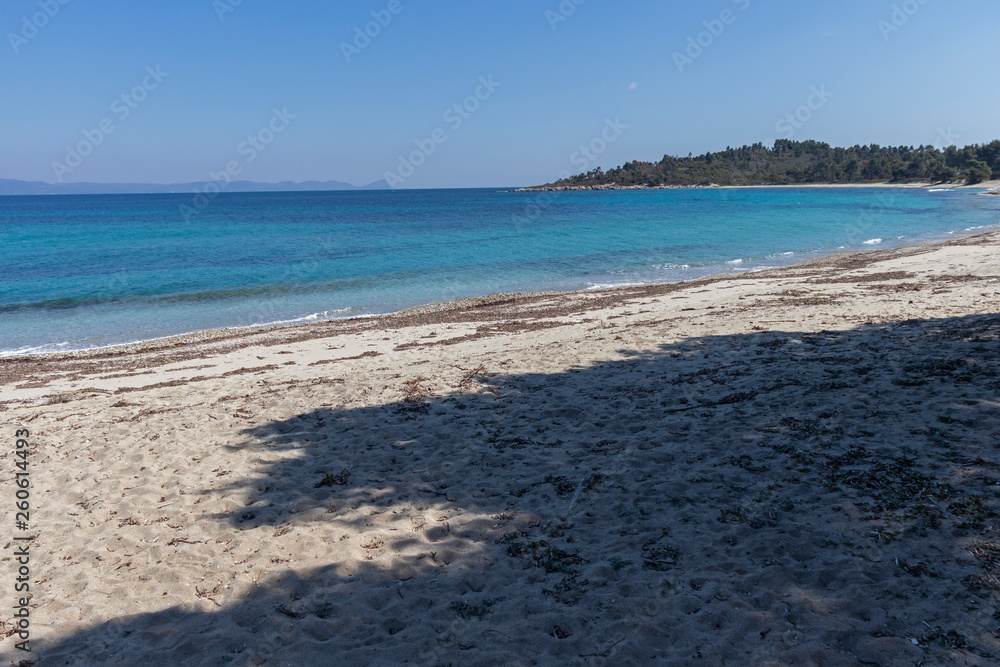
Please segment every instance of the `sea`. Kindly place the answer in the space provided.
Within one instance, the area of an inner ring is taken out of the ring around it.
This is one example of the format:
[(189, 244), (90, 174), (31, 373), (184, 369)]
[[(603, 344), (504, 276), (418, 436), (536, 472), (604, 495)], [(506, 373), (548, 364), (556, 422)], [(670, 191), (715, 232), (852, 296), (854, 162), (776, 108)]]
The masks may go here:
[(226, 193), (194, 200), (192, 194), (0, 196), (0, 356), (78, 350), (140, 341), (208, 329), (321, 320), (388, 313), (412, 306), (505, 292), (590, 289), (678, 281), (721, 272), (742, 272), (795, 263), (836, 252), (898, 246), (1000, 227), (1000, 197), (979, 196), (976, 191), (927, 188), (803, 188), (693, 189), (581, 192), (516, 192), (494, 189), (252, 193)]

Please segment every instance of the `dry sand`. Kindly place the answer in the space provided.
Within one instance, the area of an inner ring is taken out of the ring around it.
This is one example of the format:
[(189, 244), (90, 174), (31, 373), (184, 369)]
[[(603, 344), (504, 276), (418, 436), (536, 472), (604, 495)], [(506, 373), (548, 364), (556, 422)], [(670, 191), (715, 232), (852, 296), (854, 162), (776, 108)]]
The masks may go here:
[(1, 483), (8, 511), (3, 530), (4, 632), (13, 606), (13, 445), (15, 428), (30, 429), (33, 501), (31, 656), (15, 651), (10, 635), (0, 641), (2, 664), (29, 658), (41, 665), (305, 665), (516, 665), (555, 664), (606, 665), (987, 665), (1000, 658), (1000, 364), (1000, 234), (985, 234), (945, 243), (844, 255), (786, 269), (603, 292), (498, 296), (388, 317), (266, 330), (216, 332), (89, 354), (0, 360), (0, 410), (4, 423)]

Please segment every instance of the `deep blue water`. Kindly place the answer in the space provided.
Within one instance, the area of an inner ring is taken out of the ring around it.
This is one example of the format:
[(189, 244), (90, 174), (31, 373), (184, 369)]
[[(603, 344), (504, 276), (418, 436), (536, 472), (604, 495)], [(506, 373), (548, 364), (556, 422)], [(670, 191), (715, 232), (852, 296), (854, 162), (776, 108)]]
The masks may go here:
[(1000, 199), (960, 190), (810, 189), (712, 189), (570, 193), (511, 193), (498, 190), (463, 190), (224, 194), (186, 219), (182, 207), (192, 206), (191, 194), (0, 197), (0, 352), (53, 351), (108, 345), (210, 328), (388, 312), (408, 306), (496, 292), (584, 288), (632, 283), (674, 281), (712, 273), (785, 264), (842, 249), (862, 249), (922, 241), (1000, 224)]

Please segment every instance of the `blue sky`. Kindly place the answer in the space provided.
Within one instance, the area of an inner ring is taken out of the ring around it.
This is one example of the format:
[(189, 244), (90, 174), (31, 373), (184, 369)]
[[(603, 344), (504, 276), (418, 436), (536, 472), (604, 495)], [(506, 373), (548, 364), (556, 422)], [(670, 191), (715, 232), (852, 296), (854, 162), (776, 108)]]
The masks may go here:
[[(625, 1), (595, 0), (474, 2), (416, 0), (330, 1), (204, 0), (145, 1), (7, 0), (0, 7), (0, 118), (0, 177), (30, 180), (172, 182), (205, 180), (234, 164), (241, 178), (262, 181), (340, 180), (362, 185), (396, 172), (403, 188), (509, 186), (551, 181), (563, 172), (722, 148), (778, 138), (817, 139), (836, 144), (966, 144), (1000, 139), (1000, 90), (993, 70), (1000, 57), (1000, 5), (993, 0), (942, 0), (803, 2), (799, 0)], [(368, 25), (370, 41), (354, 39), (373, 19), (373, 11), (387, 26)]]

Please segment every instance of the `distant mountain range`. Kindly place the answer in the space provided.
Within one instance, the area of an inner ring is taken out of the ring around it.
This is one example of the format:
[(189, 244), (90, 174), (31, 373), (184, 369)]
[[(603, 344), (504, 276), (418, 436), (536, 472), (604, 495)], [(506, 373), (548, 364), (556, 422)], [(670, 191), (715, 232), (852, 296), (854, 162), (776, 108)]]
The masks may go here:
[[(0, 196), (9, 195), (130, 194), (163, 193), (189, 193), (204, 192), (211, 182), (195, 182), (171, 184), (125, 183), (66, 183), (52, 184), (40, 181), (24, 181), (8, 179), (0, 179)], [(248, 181), (233, 181), (224, 188), (223, 192), (276, 192), (374, 190), (391, 189), (386, 181), (381, 180), (362, 187), (336, 181), (320, 181), (263, 183)], [(212, 190), (219, 186), (217, 182)]]

